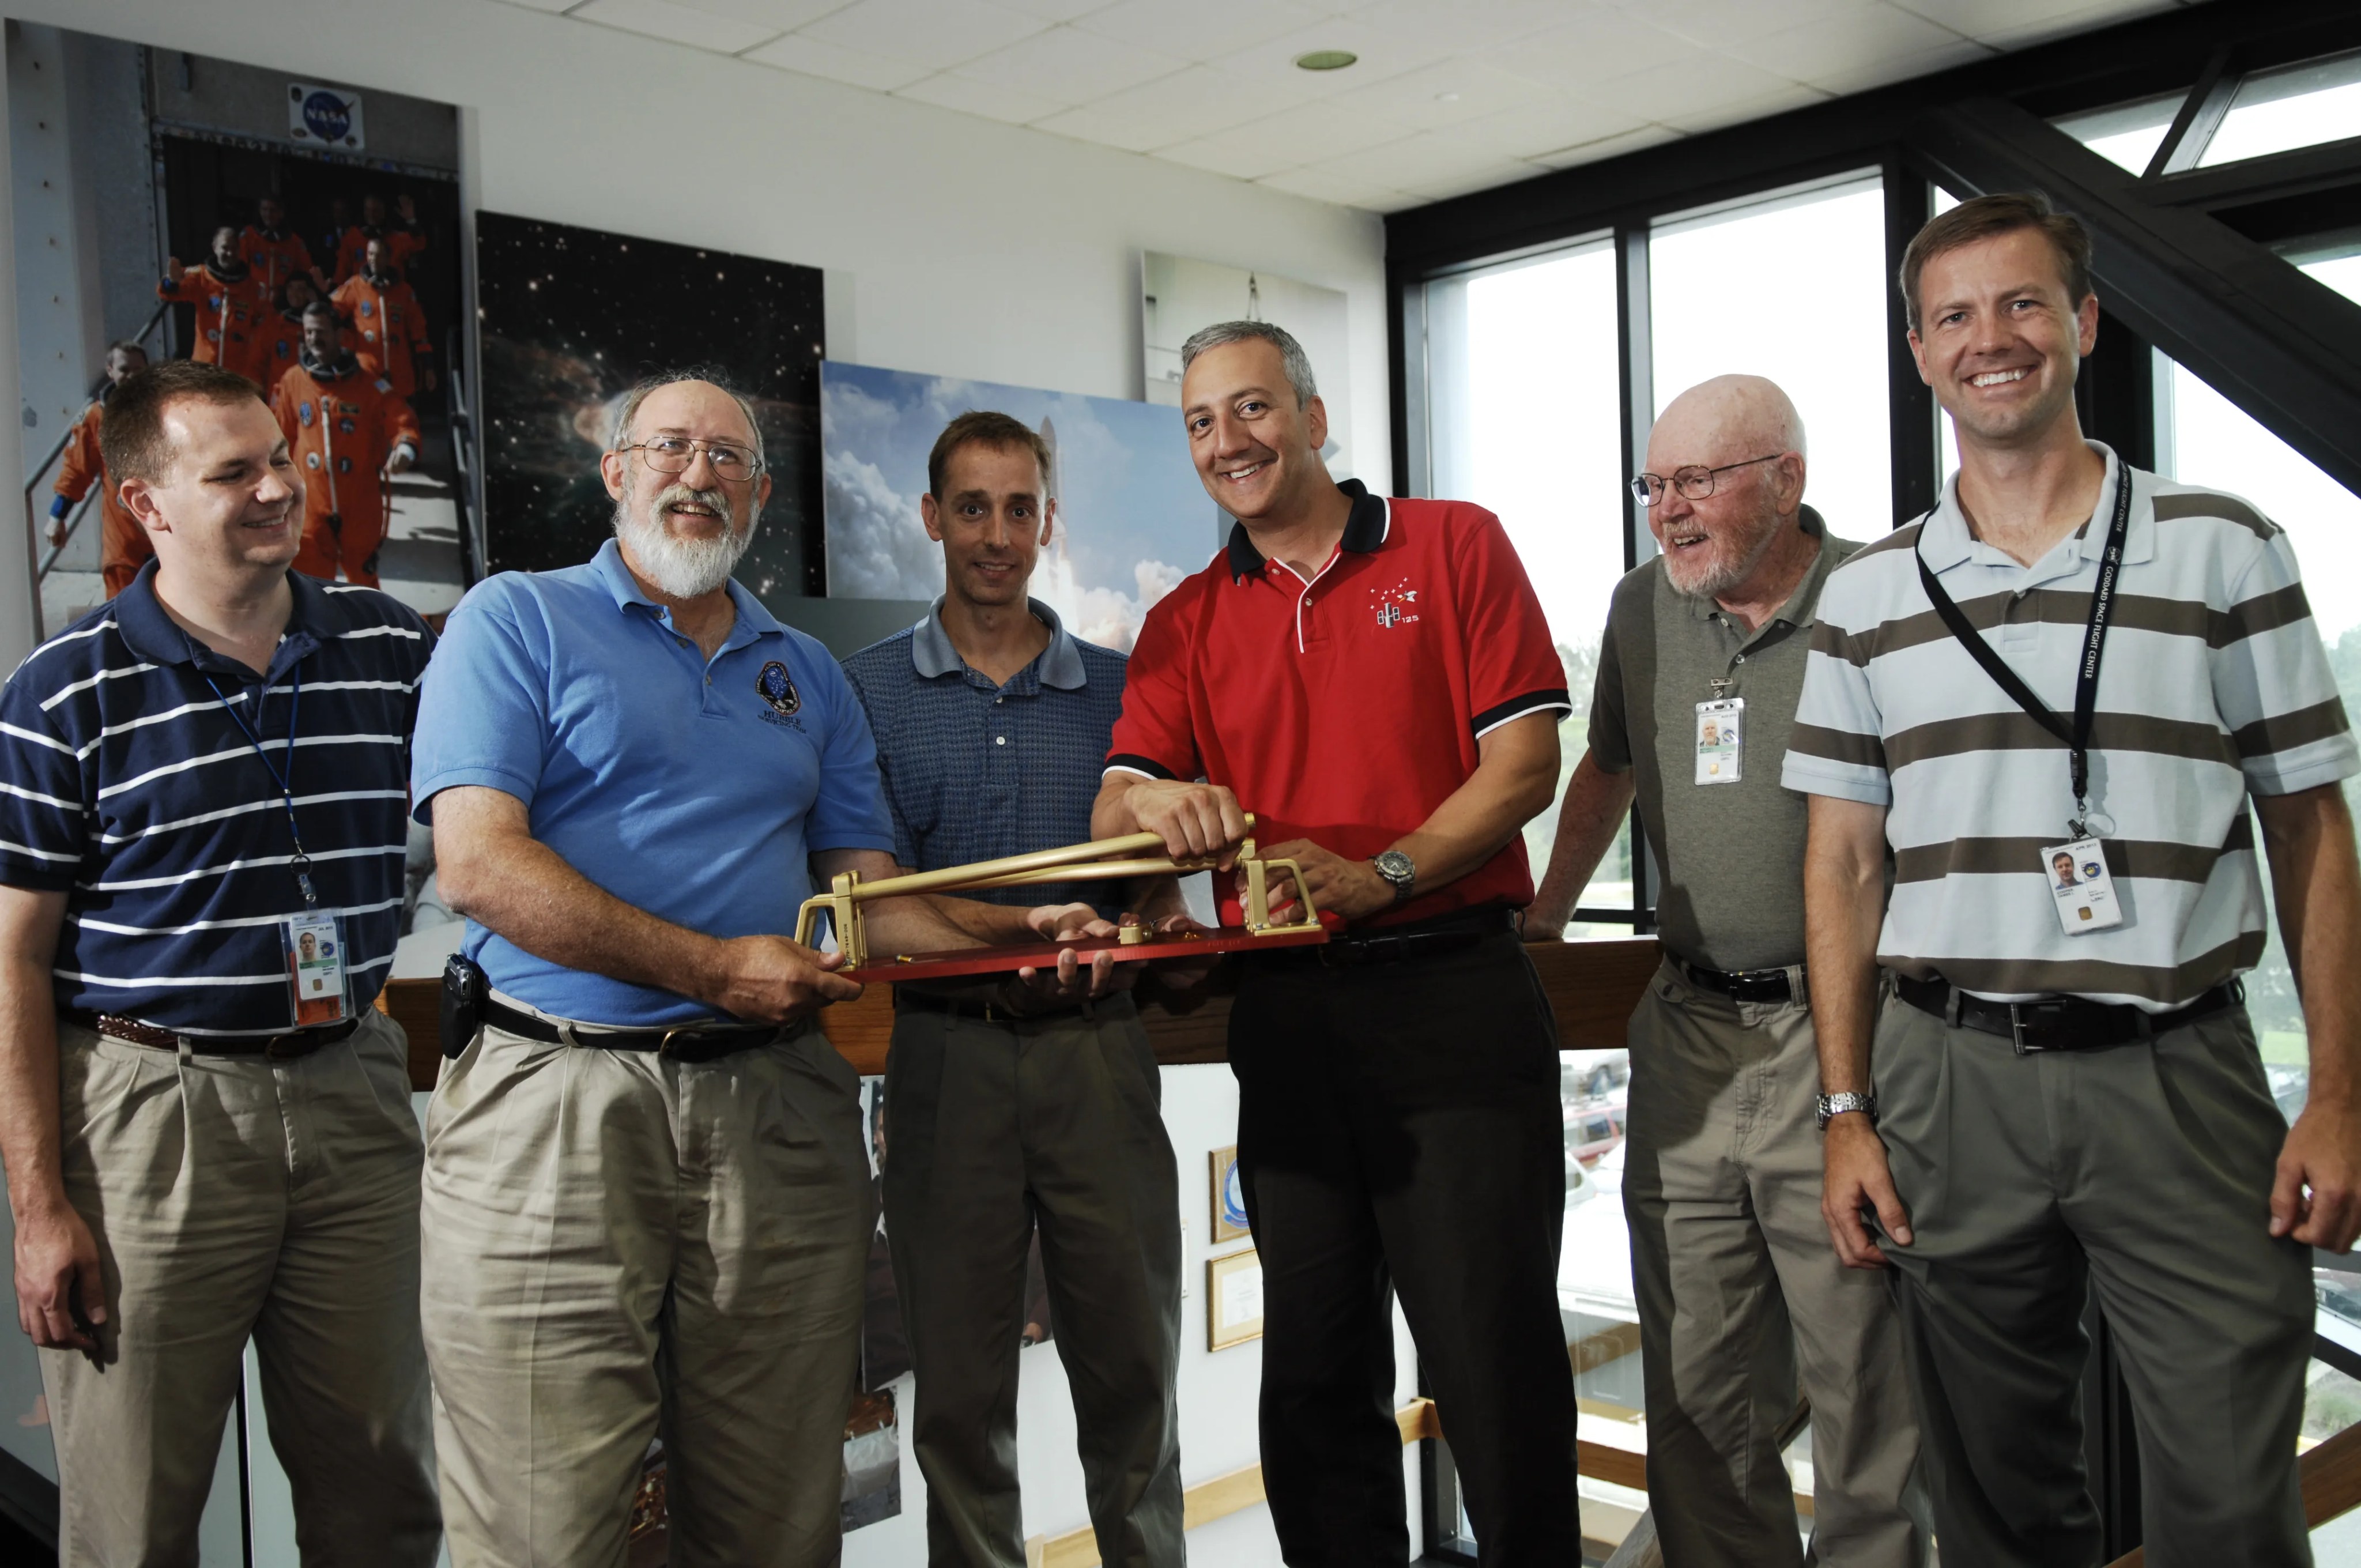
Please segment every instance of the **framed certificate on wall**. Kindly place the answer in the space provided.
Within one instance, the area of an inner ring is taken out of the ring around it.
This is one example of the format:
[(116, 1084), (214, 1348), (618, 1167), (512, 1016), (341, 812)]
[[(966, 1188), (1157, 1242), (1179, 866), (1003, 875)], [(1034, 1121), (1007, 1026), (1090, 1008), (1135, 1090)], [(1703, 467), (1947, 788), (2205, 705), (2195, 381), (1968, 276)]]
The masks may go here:
[(1215, 1352), (1261, 1336), (1263, 1332), (1263, 1278), (1257, 1252), (1251, 1247), (1207, 1261), (1208, 1349)]

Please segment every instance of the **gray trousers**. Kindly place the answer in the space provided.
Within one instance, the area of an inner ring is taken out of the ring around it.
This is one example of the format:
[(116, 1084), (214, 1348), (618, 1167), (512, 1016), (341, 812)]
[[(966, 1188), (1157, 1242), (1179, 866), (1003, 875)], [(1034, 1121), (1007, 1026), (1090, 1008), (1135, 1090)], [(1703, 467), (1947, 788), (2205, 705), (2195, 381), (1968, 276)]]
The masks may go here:
[(843, 1431), (855, 1389), (863, 1277), (873, 1213), (854, 1071), (811, 1025), (775, 1043), (697, 1064), (639, 1051), (542, 1043), (489, 1026), (442, 1073), (428, 1117), (423, 1211), (423, 1329), (434, 1381), (436, 1441), (451, 1555), (457, 1568), (621, 1568), (632, 1497), (651, 1438), (664, 1437), (671, 1568), (815, 1568), (839, 1561)]
[(1178, 1568), (1184, 1559), (1176, 1395), (1180, 1301), (1179, 1206), (1174, 1157), (1161, 1120), (1159, 1068), (1128, 997), (1098, 1003), (1095, 1019), (1071, 1014), (1007, 1024), (912, 1009), (897, 1016), (888, 1066), (884, 1195), (886, 1227), (916, 1375), (913, 1446), (928, 1484), (929, 1562), (969, 1568), (1024, 1568), (1016, 1411), (1027, 1253), (1038, 1223), (1057, 1348), (1071, 1386), (1088, 1503), (1103, 1562), (1110, 1568)]
[(198, 1055), (136, 1045), (62, 1024), (59, 1030), (63, 1176), (69, 1198), (98, 1242), (107, 1316), (96, 1355), (54, 1349), (39, 1354), (61, 1478), (60, 1563), (127, 1568), (195, 1563), (199, 1521), (211, 1488), (249, 1335), (257, 1349), (269, 1439), (291, 1485), (298, 1546), (306, 1563), (426, 1567), (438, 1541), (426, 1378), (417, 1316), (419, 1139), (400, 1025), (370, 1010), (353, 1036), (297, 1059)]
[(2268, 1236), (2268, 1199), (2287, 1126), (2270, 1096), (2244, 1008), (2226, 1010), (2146, 1042), (2100, 1050), (2016, 1055), (2004, 1038), (1959, 1028), (1890, 997), (1879, 1020), (1872, 1065), (1891, 1168), (1915, 1234), (1908, 1248), (1881, 1239), (1891, 1259), (1922, 1415), (1942, 1558), (1956, 1568), (2089, 1568), (2100, 1560), (2101, 1528), (2087, 1489), (2080, 1400), (2088, 1344), (2080, 1322), (2087, 1289), (2094, 1289), (2121, 1350), (2139, 1445), (2146, 1558), (2151, 1568), (2289, 1568), (2312, 1563), (2297, 1484), (2296, 1453), (2314, 1311), (2309, 1248)]
[(1650, 1507), (1668, 1568), (1772, 1568), (1806, 1562), (1790, 1484), (1773, 1438), (1802, 1394), (1810, 1401), (1814, 1520), (1808, 1561), (1852, 1568), (1909, 1568), (1927, 1560), (1927, 1502), (1915, 1478), (1920, 1437), (1906, 1383), (1900, 1331), (1884, 1280), (1837, 1261), (1820, 1212), (1823, 1167), (1813, 1107), (1819, 1083), (1815, 1029), (1806, 1003), (1741, 1003), (1690, 985), (1669, 960), (1658, 971), (1630, 1023), (1631, 1077), (1623, 1198), (1631, 1237), (1648, 1422)]

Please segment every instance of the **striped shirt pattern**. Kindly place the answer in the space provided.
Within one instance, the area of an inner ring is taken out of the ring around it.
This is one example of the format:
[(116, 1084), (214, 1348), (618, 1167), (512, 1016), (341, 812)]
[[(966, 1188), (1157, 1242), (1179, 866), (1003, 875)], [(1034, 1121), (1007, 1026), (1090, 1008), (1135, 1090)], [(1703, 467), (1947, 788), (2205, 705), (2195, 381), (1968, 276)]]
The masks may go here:
[[(1788, 789), (1885, 806), (1894, 882), (1878, 948), (1881, 965), (2001, 1001), (2066, 995), (2169, 1011), (2255, 965), (2265, 944), (2265, 910), (2247, 798), (2329, 785), (2361, 770), (2361, 762), (2285, 533), (2245, 501), (2125, 467), (2094, 442), (2110, 465), (2093, 520), (2029, 568), (1971, 536), (1952, 483), (1931, 516), (1861, 551), (1828, 578), (1783, 779)], [(1943, 627), (1917, 577), (1916, 550), (1977, 630), (2053, 712), (2070, 719), (2077, 670), (2114, 487), (2128, 473), (2134, 487), (2124, 567), (2103, 657), (2091, 748), (2091, 806), (2114, 822), (2102, 836), (2125, 917), (2120, 927), (2068, 937), (2060, 927), (2039, 850), (2066, 841), (2072, 804), (2067, 748), (2025, 714)]]
[[(278, 1031), (291, 1025), (291, 992), (278, 921), (305, 909), (295, 877), (284, 796), (224, 699), (236, 706), (290, 778), (320, 911), (342, 916), (352, 1007), (368, 1006), (382, 983), (395, 947), (402, 897), (410, 736), (433, 635), (415, 614), (380, 591), (329, 586), (293, 573), (294, 610), (264, 679), (189, 637), (157, 603), (152, 560), (126, 591), (35, 651), (0, 692), (0, 883), (70, 894), (53, 969), (60, 1012), (108, 1013), (195, 1036)], [(301, 674), (299, 730), (288, 746), (294, 677)]]

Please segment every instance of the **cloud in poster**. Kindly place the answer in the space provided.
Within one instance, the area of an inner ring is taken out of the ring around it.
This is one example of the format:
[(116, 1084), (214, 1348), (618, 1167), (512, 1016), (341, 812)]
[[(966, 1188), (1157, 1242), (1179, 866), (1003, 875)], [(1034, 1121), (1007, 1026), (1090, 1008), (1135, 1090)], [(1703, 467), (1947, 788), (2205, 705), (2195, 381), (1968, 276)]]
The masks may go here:
[(939, 547), (925, 536), (918, 509), (928, 451), (946, 422), (967, 410), (993, 409), (1054, 433), (1059, 476), (1059, 531), (1036, 570), (1032, 593), (1055, 608), (1075, 635), (1117, 649), (1129, 649), (1148, 609), (1209, 556), (1219, 543), (1218, 515), (1196, 477), (1176, 414), (1149, 405), (828, 362), (822, 368), (823, 487), (831, 597), (931, 598), (943, 588)]

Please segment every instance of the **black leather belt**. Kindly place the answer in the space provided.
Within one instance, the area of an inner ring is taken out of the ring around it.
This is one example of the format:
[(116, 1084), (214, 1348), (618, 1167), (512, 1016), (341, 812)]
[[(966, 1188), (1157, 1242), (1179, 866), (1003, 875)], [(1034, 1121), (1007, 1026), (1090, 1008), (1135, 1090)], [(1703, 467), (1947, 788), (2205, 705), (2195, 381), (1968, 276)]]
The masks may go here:
[(925, 991), (906, 984), (894, 987), (895, 1010), (937, 1013), (995, 1024), (1011, 1024), (1080, 1014), (1091, 1011), (1092, 1003), (1082, 999), (1064, 1003), (1047, 1003), (1038, 1009), (1019, 1013), (1002, 1002), (950, 996)]
[(1514, 916), (1506, 907), (1492, 906), (1365, 933), (1347, 932), (1333, 935), (1326, 943), (1252, 955), (1257, 962), (1292, 966), (1314, 964), (1330, 968), (1351, 968), (1425, 959), (1471, 948), (1488, 938), (1515, 932)]
[(653, 1051), (666, 1058), (691, 1062), (706, 1061), (779, 1041), (800, 1025), (751, 1025), (726, 1024), (701, 1024), (656, 1028), (571, 1031), (571, 1037), (546, 1020), (488, 998), (480, 1003), (480, 1022), (539, 1042), (618, 1050)]
[(152, 1048), (176, 1050), (184, 1042), (195, 1055), (258, 1055), (274, 1059), (297, 1059), (353, 1035), (361, 1021), (357, 1017), (324, 1025), (269, 1034), (210, 1036), (188, 1035), (115, 1015), (71, 1014), (67, 1020), (99, 1034)]
[(2102, 1003), (2077, 998), (2013, 1003), (1991, 1001), (1958, 991), (1942, 979), (1922, 980), (1895, 975), (1895, 993), (1907, 1003), (1953, 1025), (2008, 1039), (2017, 1055), (2051, 1051), (2094, 1050), (2147, 1040), (2244, 1002), (2243, 984), (2235, 981), (2214, 987), (2181, 1008), (2154, 1014), (2134, 1005)]
[(1795, 999), (1788, 970), (1782, 969), (1765, 969), (1734, 971), (1716, 970), (1676, 959), (1673, 959), (1679, 972), (1699, 988), (1718, 992), (1737, 1003), (1789, 1003)]

